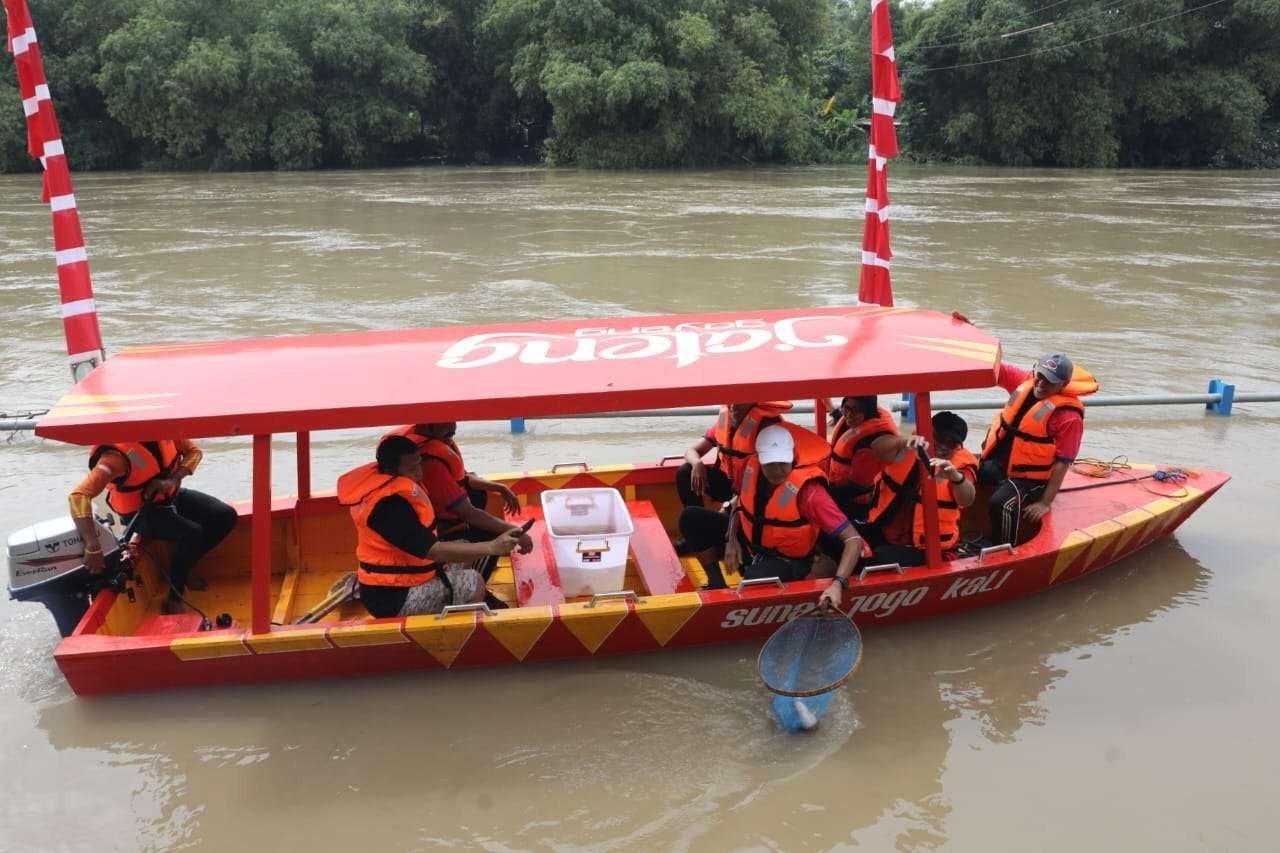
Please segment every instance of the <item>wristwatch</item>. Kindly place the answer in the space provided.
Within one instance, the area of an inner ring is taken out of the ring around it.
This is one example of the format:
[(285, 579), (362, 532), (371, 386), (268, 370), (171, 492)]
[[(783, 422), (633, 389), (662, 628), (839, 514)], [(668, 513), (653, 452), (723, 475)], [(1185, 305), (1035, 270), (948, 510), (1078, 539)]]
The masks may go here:
[(841, 585), (844, 590), (848, 590), (849, 580), (850, 579), (836, 575), (831, 579), (835, 582)]

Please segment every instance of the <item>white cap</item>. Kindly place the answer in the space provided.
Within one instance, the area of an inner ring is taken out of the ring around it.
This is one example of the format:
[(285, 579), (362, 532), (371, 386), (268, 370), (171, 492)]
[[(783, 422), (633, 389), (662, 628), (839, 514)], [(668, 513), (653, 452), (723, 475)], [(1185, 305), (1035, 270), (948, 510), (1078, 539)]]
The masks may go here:
[(756, 442), (756, 450), (761, 465), (772, 463), (783, 462), (791, 463), (794, 459), (794, 441), (792, 435), (785, 427), (776, 424), (765, 428), (758, 434)]

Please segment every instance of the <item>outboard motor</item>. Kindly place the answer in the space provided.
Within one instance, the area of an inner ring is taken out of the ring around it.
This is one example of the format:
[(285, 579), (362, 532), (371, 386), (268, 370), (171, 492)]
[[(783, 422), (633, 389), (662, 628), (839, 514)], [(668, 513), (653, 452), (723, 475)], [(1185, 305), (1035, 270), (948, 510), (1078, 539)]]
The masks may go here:
[(134, 576), (130, 552), (118, 543), (111, 530), (100, 521), (95, 521), (97, 537), (105, 556), (106, 567), (102, 573), (94, 575), (83, 565), (84, 543), (71, 517), (63, 517), (42, 522), (16, 531), (8, 537), (9, 594), (14, 600), (42, 602), (52, 614), (63, 638), (70, 635), (88, 610), (92, 594), (106, 588), (128, 593), (133, 599), (133, 591), (125, 585)]

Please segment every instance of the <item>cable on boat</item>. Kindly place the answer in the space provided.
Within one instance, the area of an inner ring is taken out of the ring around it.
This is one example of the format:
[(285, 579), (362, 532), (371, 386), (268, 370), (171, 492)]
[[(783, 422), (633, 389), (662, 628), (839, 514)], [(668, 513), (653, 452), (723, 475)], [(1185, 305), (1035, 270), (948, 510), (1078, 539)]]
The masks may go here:
[[(1189, 494), (1185, 486), (1186, 481), (1199, 475), (1198, 471), (1175, 467), (1159, 468), (1149, 473), (1117, 479), (1111, 479), (1113, 474), (1133, 471), (1126, 455), (1119, 455), (1107, 461), (1087, 457), (1078, 459), (1071, 465), (1071, 470), (1080, 475), (1107, 480), (1103, 482), (1060, 488), (1059, 492), (1082, 491), (1117, 484), (1138, 483), (1144, 490), (1161, 497), (1186, 498)], [(1145, 481), (1152, 480), (1157, 482), (1178, 484), (1182, 493), (1153, 490)]]
[(209, 618), (206, 613), (179, 593), (173, 583), (166, 569), (162, 565), (153, 552), (140, 542), (136, 546), (151, 559), (152, 563), (164, 578), (171, 592), (176, 595), (182, 603), (197, 613), (202, 619), (200, 631), (210, 631), (213, 627), (213, 623)]

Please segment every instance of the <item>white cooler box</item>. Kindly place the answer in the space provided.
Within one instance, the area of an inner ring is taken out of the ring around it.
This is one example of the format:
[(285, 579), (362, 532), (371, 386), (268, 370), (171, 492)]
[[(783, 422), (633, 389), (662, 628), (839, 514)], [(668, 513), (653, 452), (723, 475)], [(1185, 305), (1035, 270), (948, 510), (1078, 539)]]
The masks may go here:
[(541, 493), (541, 502), (548, 533), (553, 546), (555, 564), (559, 574), (564, 595), (570, 597), (623, 590), (630, 538), (635, 530), (621, 493), (611, 488), (581, 488), (577, 489), (547, 490)]

